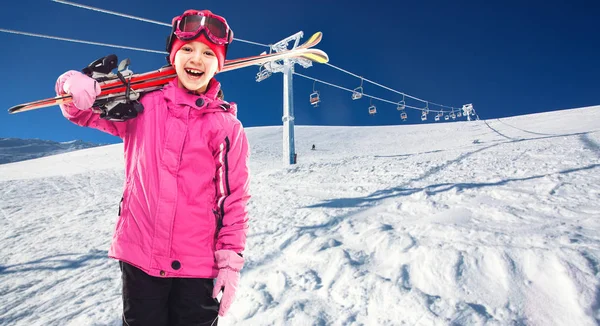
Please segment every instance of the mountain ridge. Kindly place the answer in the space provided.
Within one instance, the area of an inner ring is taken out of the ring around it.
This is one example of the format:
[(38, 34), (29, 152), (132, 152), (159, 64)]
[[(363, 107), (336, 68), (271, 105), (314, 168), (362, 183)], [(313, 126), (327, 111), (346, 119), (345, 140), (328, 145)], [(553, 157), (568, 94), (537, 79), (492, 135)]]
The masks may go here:
[(74, 140), (63, 142), (58, 142), (49, 140), (35, 139), (26, 139), (6, 137), (0, 137), (0, 164), (12, 163), (53, 155), (105, 145), (79, 140)]

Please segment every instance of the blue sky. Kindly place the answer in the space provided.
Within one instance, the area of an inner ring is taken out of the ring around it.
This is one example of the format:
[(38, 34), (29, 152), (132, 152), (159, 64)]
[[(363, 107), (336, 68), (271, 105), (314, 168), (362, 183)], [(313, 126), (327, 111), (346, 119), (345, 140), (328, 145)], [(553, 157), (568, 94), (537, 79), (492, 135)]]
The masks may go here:
[[(81, 0), (77, 3), (164, 22), (188, 9), (208, 9), (227, 18), (237, 38), (266, 44), (276, 42), (301, 30), (308, 36), (319, 30), (325, 34), (319, 47), (329, 54), (331, 64), (391, 88), (432, 102), (455, 107), (472, 102), (481, 119), (487, 119), (600, 104), (600, 38), (597, 34), (600, 3), (596, 1), (354, 1), (306, 1), (300, 6), (291, 1), (283, 1), (274, 6), (272, 1), (155, 1)], [(36, 138), (63, 141), (75, 139), (106, 143), (120, 142), (118, 138), (72, 124), (63, 118), (58, 106), (14, 115), (1, 112), (16, 104), (54, 96), (54, 82), (65, 70), (80, 69), (101, 56), (114, 53), (121, 59), (130, 58), (132, 71), (140, 73), (156, 69), (166, 63), (163, 55), (0, 33), (0, 42), (5, 50), (0, 52), (0, 69), (5, 77), (1, 90), (4, 109), (0, 110), (0, 137)], [(42, 0), (12, 2), (0, 11), (0, 28), (163, 51), (169, 28)], [(313, 87), (313, 81), (296, 76), (294, 80), (294, 98), (296, 125), (338, 125), (361, 126), (402, 124), (395, 106), (373, 100), (379, 113), (374, 116), (368, 114), (369, 98), (352, 101), (350, 93), (317, 83), (323, 103), (315, 109), (308, 102)], [(282, 74), (276, 74), (258, 84), (254, 79), (258, 68), (253, 67), (218, 75), (228, 101), (238, 102), (240, 119), (246, 127), (281, 125), (282, 107)], [(317, 65), (307, 69), (297, 66), (297, 72), (348, 88), (359, 87), (360, 80), (328, 66)], [(258, 54), (267, 48), (233, 41), (227, 58), (234, 58)], [(396, 102), (402, 100), (400, 95), (364, 82), (365, 93)], [(421, 123), (418, 112), (408, 109), (409, 123)]]

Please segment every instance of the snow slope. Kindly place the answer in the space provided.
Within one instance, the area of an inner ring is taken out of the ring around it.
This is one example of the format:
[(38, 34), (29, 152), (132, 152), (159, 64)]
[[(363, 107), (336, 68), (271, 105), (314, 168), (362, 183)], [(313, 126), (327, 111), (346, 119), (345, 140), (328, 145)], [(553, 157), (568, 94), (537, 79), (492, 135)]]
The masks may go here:
[[(281, 164), (282, 127), (247, 128), (252, 150), (252, 177), (251, 224), (239, 293), (229, 315), (218, 322), (224, 325), (598, 325), (600, 317), (600, 106), (495, 120), (384, 127), (325, 127), (301, 126), (296, 128), (297, 165), (289, 167)], [(115, 221), (123, 180), (122, 144), (117, 144), (0, 166), (0, 325), (120, 325), (120, 274), (117, 263), (106, 257)]]

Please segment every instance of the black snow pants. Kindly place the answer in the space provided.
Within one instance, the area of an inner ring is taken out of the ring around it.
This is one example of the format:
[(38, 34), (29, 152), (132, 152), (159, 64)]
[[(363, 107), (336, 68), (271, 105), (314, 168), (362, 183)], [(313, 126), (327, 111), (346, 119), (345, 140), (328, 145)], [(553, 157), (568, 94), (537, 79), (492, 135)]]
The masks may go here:
[(123, 320), (123, 326), (186, 326), (190, 325), (211, 326), (217, 325), (217, 320), (219, 305), (218, 301), (212, 298), (213, 284), (213, 279), (187, 278), (162, 278), (150, 276), (143, 271), (125, 262), (119, 262), (122, 274)]

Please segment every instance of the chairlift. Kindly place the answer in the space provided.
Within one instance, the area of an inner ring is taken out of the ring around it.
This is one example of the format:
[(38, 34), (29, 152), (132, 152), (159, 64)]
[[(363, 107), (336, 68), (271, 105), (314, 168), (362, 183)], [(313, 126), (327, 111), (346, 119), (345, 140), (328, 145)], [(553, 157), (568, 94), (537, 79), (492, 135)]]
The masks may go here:
[(402, 111), (400, 117), (401, 115), (401, 119), (404, 121), (406, 121), (407, 117), (407, 116), (406, 112)]
[(314, 107), (318, 107), (318, 103), (320, 102), (319, 93), (317, 90), (310, 95), (310, 104), (314, 106)]
[(454, 112), (453, 111), (450, 115), (450, 116), (454, 121), (456, 118), (456, 116)]
[(313, 88), (313, 93), (310, 94), (310, 104), (314, 106), (314, 107), (318, 107), (318, 103), (320, 102), (320, 96), (319, 92), (315, 90), (315, 87), (316, 81), (314, 81)]
[(467, 117), (470, 115), (474, 115), (474, 113), (473, 104), (464, 104), (462, 108), (463, 114), (466, 118)]
[(363, 86), (362, 88), (363, 83), (363, 79), (361, 77), (361, 83), (359, 87), (355, 88), (352, 95), (352, 99), (355, 100), (359, 99), (362, 97), (363, 93)]
[(458, 118), (462, 117), (462, 116), (461, 112), (458, 112), (457, 115)]
[(406, 107), (405, 101), (403, 100), (399, 102), (397, 108), (398, 111), (403, 111)]
[(369, 110), (369, 114), (372, 115), (376, 114), (376, 106), (372, 104), (372, 102), (371, 100), (371, 104), (368, 109)]
[(427, 120), (427, 116), (429, 113), (428, 101), (427, 103), (426, 101), (426, 105), (425, 107), (422, 111), (421, 119), (422, 121), (426, 121)]
[(436, 121), (440, 121), (441, 113), (440, 113), (436, 114), (436, 115), (434, 119)]
[(449, 119), (449, 115), (445, 115), (444, 118), (444, 120), (448, 121)]

